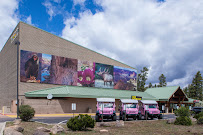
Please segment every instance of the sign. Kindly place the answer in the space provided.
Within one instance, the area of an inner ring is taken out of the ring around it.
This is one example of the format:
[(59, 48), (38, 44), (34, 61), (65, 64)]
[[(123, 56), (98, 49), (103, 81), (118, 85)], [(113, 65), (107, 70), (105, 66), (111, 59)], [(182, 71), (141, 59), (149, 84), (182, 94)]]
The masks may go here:
[(48, 94), (47, 99), (52, 99), (53, 97), (53, 95), (52, 94)]
[(193, 103), (199, 103), (199, 100), (193, 100)]
[(136, 100), (142, 100), (142, 97), (136, 96), (131, 96), (131, 99)]
[(19, 31), (18, 27), (14, 32), (12, 36), (11, 37), (11, 43), (15, 40), (18, 35)]
[(76, 110), (76, 103), (72, 103), (72, 110)]

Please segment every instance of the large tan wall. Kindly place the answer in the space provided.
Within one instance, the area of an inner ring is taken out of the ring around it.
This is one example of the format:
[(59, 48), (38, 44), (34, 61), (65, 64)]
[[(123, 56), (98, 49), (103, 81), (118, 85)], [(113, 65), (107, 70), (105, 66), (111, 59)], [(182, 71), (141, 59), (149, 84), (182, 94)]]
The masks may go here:
[[(129, 68), (133, 68), (129, 66), (112, 59), (100, 54), (61, 38), (39, 29), (31, 26), (27, 24), (20, 22), (17, 27), (19, 28), (19, 35), (16, 40), (20, 40), (20, 50), (24, 50), (48, 54), (65, 57), (96, 62), (106, 64), (124, 67)], [(73, 98), (55, 99), (49, 102), (47, 99), (33, 99), (27, 98), (23, 95), (26, 92), (48, 88), (57, 87), (61, 85), (44, 84), (36, 83), (30, 83), (20, 82), (20, 67), (19, 69), (19, 94), (20, 104), (28, 104), (35, 108), (37, 113), (64, 113), (71, 112), (70, 108), (73, 101), (78, 104), (78, 112), (87, 112), (88, 106), (92, 107), (94, 113), (95, 111), (96, 99), (83, 99)], [(12, 45), (9, 39), (6, 44), (2, 50), (0, 54), (0, 93), (1, 91), (0, 98), (0, 109), (3, 105), (6, 106), (11, 106), (12, 112), (16, 112), (16, 107), (15, 102), (16, 102), (17, 74), (17, 61), (16, 57), (17, 53), (17, 48), (13, 41)]]
[[(20, 25), (20, 43), (21, 41), (20, 49), (39, 53), (50, 54), (52, 55), (65, 57), (83, 60), (86, 60), (100, 63), (118, 66), (129, 68), (133, 68), (129, 66), (117, 61), (95, 52), (66, 40), (44, 31), (21, 22)], [(60, 86), (61, 85), (41, 84), (37, 84), (20, 82), (20, 94), (22, 95), (26, 92), (31, 91)]]
[[(10, 107), (11, 105), (11, 101), (14, 99), (16, 99), (17, 91), (17, 46), (15, 45), (15, 41), (17, 41), (19, 36), (18, 34), (18, 37), (11, 43), (10, 37), (3, 48), (0, 53), (0, 111), (2, 107), (2, 106), (6, 106)], [(17, 25), (16, 29), (18, 27)]]

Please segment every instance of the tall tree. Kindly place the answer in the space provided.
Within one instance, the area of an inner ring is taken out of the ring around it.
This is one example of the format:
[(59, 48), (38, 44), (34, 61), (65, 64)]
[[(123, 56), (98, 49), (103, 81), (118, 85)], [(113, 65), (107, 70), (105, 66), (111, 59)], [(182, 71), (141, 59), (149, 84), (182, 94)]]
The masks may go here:
[(184, 93), (189, 97), (189, 91), (188, 87), (190, 86), (183, 88)]
[(137, 80), (138, 91), (142, 91), (142, 92), (146, 90), (145, 85), (147, 78), (147, 76), (148, 72), (147, 74), (148, 68), (144, 67), (142, 68), (144, 69), (142, 69), (140, 74), (138, 74), (138, 82)]
[(152, 83), (150, 81), (149, 86), (149, 88), (152, 88)]
[(192, 81), (192, 83), (189, 88), (189, 92), (190, 98), (199, 99), (199, 100), (203, 100), (203, 96), (202, 81), (202, 77), (200, 71), (198, 71)]
[(162, 87), (166, 87), (167, 83), (166, 82), (166, 78), (162, 73), (159, 78), (159, 85), (157, 86)]

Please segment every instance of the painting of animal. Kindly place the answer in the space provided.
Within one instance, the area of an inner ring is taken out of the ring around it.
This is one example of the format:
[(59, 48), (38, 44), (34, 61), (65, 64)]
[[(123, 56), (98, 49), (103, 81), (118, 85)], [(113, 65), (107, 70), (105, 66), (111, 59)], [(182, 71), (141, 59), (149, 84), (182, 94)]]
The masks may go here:
[(114, 79), (113, 74), (113, 66), (111, 65), (103, 64), (99, 63), (95, 63), (95, 87), (106, 88), (113, 88), (114, 86), (113, 77)]

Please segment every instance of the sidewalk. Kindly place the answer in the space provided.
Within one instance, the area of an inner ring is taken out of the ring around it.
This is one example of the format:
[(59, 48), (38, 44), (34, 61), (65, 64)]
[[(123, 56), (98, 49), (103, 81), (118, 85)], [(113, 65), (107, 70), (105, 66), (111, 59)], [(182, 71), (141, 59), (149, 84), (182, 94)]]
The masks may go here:
[(3, 135), (4, 127), (5, 129), (6, 122), (2, 122), (1, 124), (0, 122), (0, 135)]
[[(75, 114), (71, 113), (65, 113), (63, 114), (35, 114), (35, 117), (72, 117), (74, 114), (74, 116), (78, 116), (80, 114), (87, 114), (93, 116), (95, 116), (95, 113), (73, 113)], [(17, 118), (17, 114), (15, 113), (11, 113), (9, 114), (5, 114), (3, 115), (11, 118)], [(169, 115), (174, 113), (161, 113), (164, 115)], [(116, 113), (117, 116), (119, 116), (119, 113)], [(0, 116), (1, 118), (1, 113)]]

